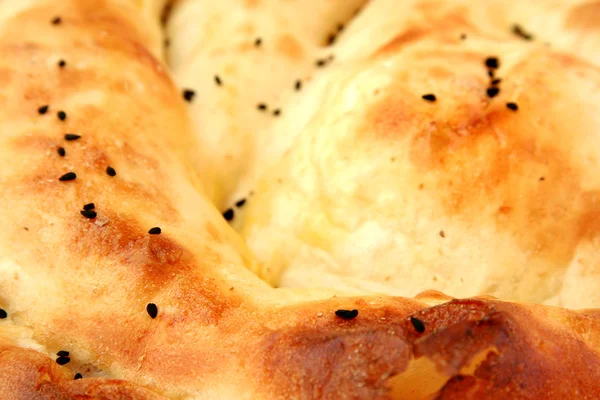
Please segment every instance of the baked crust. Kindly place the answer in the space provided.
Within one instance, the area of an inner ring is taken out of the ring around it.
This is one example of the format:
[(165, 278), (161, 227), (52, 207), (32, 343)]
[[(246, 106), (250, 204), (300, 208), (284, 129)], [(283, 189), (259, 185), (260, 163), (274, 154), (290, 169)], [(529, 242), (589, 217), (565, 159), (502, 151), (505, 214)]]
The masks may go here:
[[(505, 302), (488, 298), (456, 300), (432, 291), (412, 298), (377, 296), (347, 297), (343, 292), (321, 289), (273, 289), (249, 272), (258, 268), (249, 250), (209, 201), (212, 180), (193, 150), (197, 148), (189, 126), (186, 104), (156, 55), (159, 47), (155, 28), (131, 3), (91, 0), (67, 0), (60, 2), (32, 2), (17, 13), (4, 12), (0, 40), (0, 120), (3, 124), (0, 149), (5, 168), (0, 169), (0, 306), (9, 316), (0, 321), (0, 397), (4, 399), (126, 399), (195, 398), (251, 399), (452, 398), (532, 398), (559, 399), (575, 394), (598, 397), (598, 313)], [(55, 361), (59, 351), (69, 351), (70, 362), (61, 367)], [(335, 311), (358, 309), (358, 317), (344, 320)], [(496, 350), (474, 368), (468, 366), (490, 347)], [(93, 201), (95, 218), (80, 212)], [(66, 172), (76, 172), (75, 180), (59, 180)], [(415, 369), (410, 360), (431, 360)], [(149, 303), (157, 305), (157, 314), (146, 312)], [(76, 140), (65, 140), (66, 132), (82, 136)], [(45, 115), (37, 111), (42, 105), (50, 105)], [(161, 234), (149, 234), (152, 227), (161, 227)], [(83, 379), (71, 379), (81, 370)], [(106, 173), (110, 165), (117, 175)], [(61, 23), (51, 23), (59, 15)]]
[[(256, 324), (247, 324), (244, 337), (234, 339), (239, 356), (243, 356), (245, 372), (229, 375), (228, 390), (197, 394), (198, 398), (228, 398), (234, 391), (249, 398), (288, 398), (467, 399), (562, 399), (566, 397), (595, 398), (600, 395), (600, 367), (598, 330), (600, 326), (600, 313), (596, 310), (573, 311), (540, 305), (510, 303), (488, 298), (453, 300), (435, 293), (420, 295), (420, 303), (408, 300), (391, 302), (354, 300), (353, 306), (361, 310), (355, 320), (341, 321), (330, 311), (338, 305), (334, 300), (269, 311), (271, 318), (256, 313)], [(0, 351), (0, 373), (5, 383), (0, 392), (5, 399), (38, 398), (42, 399), (83, 398), (159, 399), (163, 397), (130, 382), (90, 377), (72, 381), (73, 374), (58, 366), (48, 357), (37, 352), (4, 343)], [(187, 357), (181, 356), (170, 367), (177, 366), (177, 383), (190, 389), (199, 386), (191, 382), (204, 375)], [(160, 381), (163, 374), (172, 375), (156, 366), (147, 374)], [(257, 324), (275, 320), (286, 321), (285, 325), (258, 328)], [(425, 331), (418, 332), (410, 317), (422, 322)], [(220, 351), (221, 341), (212, 343), (212, 352)], [(436, 303), (440, 298), (447, 302), (429, 308), (426, 303)], [(176, 347), (183, 352), (196, 352), (195, 348)], [(211, 380), (210, 385), (219, 387), (223, 382)], [(122, 348), (123, 354), (132, 349)]]
[[(263, 170), (243, 208), (237, 209), (234, 224), (259, 261), (257, 273), (271, 284), (288, 287), (328, 287), (411, 297), (428, 288), (453, 296), (466, 297), (485, 294), (504, 299), (576, 308), (599, 307), (600, 247), (600, 164), (598, 104), (600, 100), (600, 31), (588, 23), (600, 10), (596, 1), (440, 1), (418, 0), (399, 2), (371, 1), (348, 26), (334, 46), (323, 49), (336, 56), (330, 66), (314, 69), (313, 78), (292, 100), (278, 122), (262, 134), (272, 140), (269, 148), (282, 150)], [(532, 41), (523, 38), (523, 29), (536, 36)], [(515, 24), (519, 24), (521, 35), (514, 34)]]

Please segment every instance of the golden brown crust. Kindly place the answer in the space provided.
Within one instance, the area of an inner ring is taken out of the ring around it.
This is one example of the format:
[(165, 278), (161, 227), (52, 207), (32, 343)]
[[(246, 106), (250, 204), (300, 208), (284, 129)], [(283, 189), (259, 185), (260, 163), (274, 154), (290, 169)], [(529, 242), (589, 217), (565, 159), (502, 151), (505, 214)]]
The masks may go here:
[[(403, 393), (416, 392), (420, 394), (408, 398), (462, 399), (498, 399), (507, 397), (517, 399), (561, 399), (578, 394), (585, 398), (595, 398), (600, 395), (600, 369), (599, 344), (600, 314), (596, 311), (571, 311), (543, 306), (509, 303), (491, 299), (478, 298), (452, 301), (428, 308), (422, 303), (408, 301), (391, 303), (386, 301), (320, 302), (271, 312), (273, 326), (268, 329), (251, 324), (246, 326), (244, 340), (236, 343), (237, 352), (244, 354), (245, 374), (237, 376), (229, 385), (254, 383), (254, 396), (261, 398), (287, 398), (291, 397), (333, 399), (357, 398), (374, 399), (406, 398), (393, 396), (400, 389), (393, 385), (401, 384)], [(121, 381), (92, 378), (72, 381), (73, 375), (35, 351), (3, 344), (0, 354), (0, 374), (8, 384), (0, 394), (7, 399), (34, 398), (47, 399), (78, 398), (119, 399), (158, 399), (162, 397), (138, 386)], [(402, 379), (412, 361), (423, 358), (431, 360), (438, 370), (429, 367), (412, 378)], [(330, 309), (344, 305), (360, 309), (359, 316), (354, 320), (344, 321), (334, 316)], [(441, 384), (423, 388), (419, 382), (433, 382), (436, 375), (441, 376)], [(418, 332), (409, 317), (417, 318), (425, 327), (424, 332)], [(178, 374), (192, 374), (187, 367)], [(286, 321), (285, 327), (278, 324), (276, 320)], [(187, 365), (192, 359), (179, 359)]]
[[(208, 199), (211, 182), (190, 152), (196, 148), (188, 126), (186, 105), (152, 50), (157, 39), (127, 1), (67, 0), (60, 2), (42, 2), (4, 21), (0, 34), (0, 121), (0, 154), (7, 167), (0, 169), (0, 306), (9, 316), (0, 320), (0, 399), (143, 399), (178, 398), (269, 399), (432, 398), (502, 397), (552, 399), (579, 393), (597, 396), (600, 313), (503, 302), (487, 298), (455, 300), (434, 291), (411, 298), (332, 296), (333, 291), (272, 289), (249, 272), (256, 262)], [(373, 132), (383, 142), (405, 111), (393, 108), (389, 99), (366, 113), (385, 129)], [(439, 369), (427, 368), (404, 380), (416, 361), (427, 359)], [(59, 350), (69, 350), (71, 362), (61, 367), (52, 358)], [(83, 205), (94, 201), (98, 217), (89, 219), (80, 214)], [(103, 378), (72, 379), (81, 365)], [(360, 310), (356, 319), (347, 320), (335, 315), (336, 309)], [(67, 171), (77, 172), (75, 181), (62, 182), (58, 178)], [(492, 113), (468, 127), (477, 132), (477, 124), (502, 116)], [(145, 310), (149, 302), (159, 306), (155, 319)], [(64, 133), (81, 133), (79, 141), (65, 141)], [(495, 351), (480, 363), (480, 353), (491, 348)], [(58, 27), (49, 22), (59, 13), (63, 22)], [(36, 109), (48, 103), (50, 111), (42, 116)], [(150, 227), (162, 227), (161, 235), (149, 235)], [(55, 112), (65, 110), (68, 118), (60, 122)], [(419, 325), (411, 316), (424, 323), (424, 333), (414, 331)], [(551, 62), (577, 63), (567, 56)], [(107, 176), (107, 166), (115, 167), (117, 176)], [(64, 158), (56, 153), (59, 145), (67, 149)], [(66, 69), (56, 66), (61, 57), (67, 61)], [(441, 382), (434, 385), (428, 377), (439, 375)], [(581, 230), (592, 236), (595, 224)]]
[(103, 400), (157, 400), (166, 398), (154, 392), (122, 380), (114, 380), (98, 378), (83, 378), (75, 380), (73, 375), (66, 367), (61, 367), (47, 356), (33, 350), (4, 343), (0, 346), (0, 376), (3, 382), (0, 386), (0, 398), (8, 400), (33, 399), (40, 400), (67, 400), (71, 399), (84, 400), (90, 399)]
[[(600, 319), (597, 313), (578, 312), (535, 305), (514, 304), (492, 300), (475, 300), (457, 300), (419, 312), (417, 317), (424, 322), (426, 329), (424, 336), (414, 335), (413, 348), (415, 357), (429, 357), (450, 379), (438, 394), (437, 399), (495, 399), (507, 397), (513, 399), (562, 399), (571, 397), (594, 398), (600, 396), (600, 364), (597, 331), (600, 326)], [(474, 369), (470, 361), (479, 356), (479, 363)]]

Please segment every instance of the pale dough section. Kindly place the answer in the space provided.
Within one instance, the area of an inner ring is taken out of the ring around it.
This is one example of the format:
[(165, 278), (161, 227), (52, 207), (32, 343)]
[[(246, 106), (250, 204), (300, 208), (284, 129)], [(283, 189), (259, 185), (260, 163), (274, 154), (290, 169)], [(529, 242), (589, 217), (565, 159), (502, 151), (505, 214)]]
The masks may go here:
[(195, 91), (196, 95), (190, 105), (190, 113), (196, 134), (201, 140), (204, 151), (197, 156), (205, 158), (214, 175), (215, 188), (211, 198), (222, 211), (251, 190), (249, 183), (267, 158), (279, 155), (281, 151), (269, 148), (276, 140), (270, 136), (278, 132), (265, 130), (287, 114), (296, 114), (295, 110), (287, 107), (288, 98), (295, 98), (315, 77), (320, 68), (317, 63), (330, 63), (331, 50), (328, 45), (329, 37), (342, 31), (344, 22), (357, 12), (367, 0), (290, 1), (268, 0), (226, 0), (220, 1), (180, 0), (172, 11), (166, 31), (168, 43), (167, 52), (169, 65), (179, 86)]
[[(587, 1), (517, 3), (508, 8), (504, 2), (432, 1), (391, 2), (383, 0), (370, 2), (352, 22), (333, 49), (336, 59), (295, 102), (295, 112), (286, 114), (266, 137), (281, 144), (279, 161), (265, 165), (242, 214), (233, 222), (261, 262), (260, 276), (276, 286), (320, 286), (412, 296), (429, 288), (460, 297), (487, 294), (506, 299), (576, 307), (599, 306), (594, 288), (600, 283), (597, 260), (600, 256), (600, 116), (597, 109), (600, 102), (600, 31), (589, 19), (600, 11), (600, 3)], [(500, 64), (491, 79), (484, 61), (496, 56)], [(491, 86), (500, 90), (493, 98), (486, 92)], [(435, 94), (435, 103), (421, 98), (424, 94)], [(508, 102), (517, 104), (518, 110), (508, 109)]]

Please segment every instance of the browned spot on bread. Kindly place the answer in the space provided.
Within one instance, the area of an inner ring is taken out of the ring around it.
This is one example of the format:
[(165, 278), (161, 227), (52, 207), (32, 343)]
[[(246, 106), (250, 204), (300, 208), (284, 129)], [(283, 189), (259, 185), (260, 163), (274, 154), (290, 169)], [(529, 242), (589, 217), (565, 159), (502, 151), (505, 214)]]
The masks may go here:
[(301, 44), (290, 34), (281, 34), (276, 40), (276, 49), (279, 53), (288, 58), (292, 60), (298, 61), (302, 59), (304, 54), (304, 51)]
[(464, 7), (458, 7), (452, 10), (446, 12), (439, 4), (429, 3), (418, 3), (423, 10), (423, 22), (417, 22), (407, 27), (377, 50), (374, 55), (375, 57), (388, 55), (396, 53), (408, 45), (429, 37), (435, 38), (437, 40), (448, 43), (455, 43), (458, 32), (470, 32), (477, 31), (475, 27), (466, 19), (467, 11)]
[(76, 218), (70, 219), (70, 227), (72, 234), (69, 247), (76, 254), (85, 254), (116, 262), (136, 277), (136, 285), (142, 286), (148, 296), (157, 291), (179, 276), (186, 276), (194, 262), (191, 253), (169, 238), (167, 234), (155, 235), (147, 235), (147, 230), (109, 210), (99, 208), (99, 216), (108, 220), (106, 224), (101, 226)]
[[(256, 356), (260, 357), (263, 368), (260, 379), (264, 384), (267, 393), (276, 393), (285, 398), (296, 396), (311, 398), (334, 399), (372, 398), (383, 399), (389, 398), (388, 379), (404, 370), (409, 363), (410, 353), (404, 338), (405, 333), (400, 321), (419, 307), (415, 301), (413, 309), (408, 303), (396, 308), (390, 305), (381, 307), (369, 305), (363, 299), (357, 302), (351, 307), (360, 310), (356, 319), (346, 321), (335, 316), (334, 311), (338, 308), (344, 308), (337, 300), (316, 304), (300, 309), (278, 312), (273, 316), (275, 320), (290, 321), (287, 326), (266, 334)], [(325, 310), (318, 317), (318, 310)]]
[(501, 214), (509, 214), (512, 209), (512, 207), (506, 206), (501, 206), (498, 208), (498, 212)]
[(66, 369), (60, 367), (48, 357), (35, 351), (5, 344), (0, 344), (0, 376), (2, 380), (0, 387), (0, 397), (4, 399), (35, 399), (39, 398), (48, 399), (66, 400), (70, 399), (67, 392), (60, 388), (60, 382), (71, 377)]
[(441, 292), (434, 290), (427, 290), (417, 294), (414, 298), (417, 300), (423, 300), (439, 302), (443, 302), (451, 300), (453, 298)]
[(134, 59), (140, 62), (143, 66), (147, 67), (159, 78), (157, 81), (169, 87), (172, 87), (172, 82), (168, 74), (160, 61), (142, 44), (138, 41), (134, 40), (125, 40), (121, 39), (117, 40), (110, 36), (106, 36), (97, 40), (97, 45), (105, 49), (109, 50), (116, 55), (118, 51), (122, 52), (124, 57), (129, 61)]
[[(527, 399), (531, 398), (562, 399), (577, 393), (585, 393), (593, 398), (600, 396), (600, 387), (596, 384), (600, 378), (600, 362), (595, 352), (575, 336), (570, 336), (571, 324), (563, 325), (559, 328), (547, 319), (541, 306), (526, 307), (521, 305), (492, 301), (456, 300), (418, 313), (426, 327), (425, 337), (410, 336), (416, 358), (424, 356), (434, 361), (437, 365), (450, 379), (438, 395), (437, 399), (493, 399), (503, 397)], [(566, 314), (588, 330), (599, 322), (571, 311), (561, 310), (561, 314)], [(470, 366), (476, 358), (482, 359), (478, 365)], [(582, 365), (586, 365), (585, 372), (577, 369)], [(564, 382), (557, 386), (556, 381)], [(539, 314), (533, 309), (538, 307)]]
[(600, 24), (597, 22), (600, 21), (600, 1), (594, 0), (589, 2), (579, 5), (572, 9), (565, 20), (565, 27), (568, 29), (579, 30), (587, 32), (587, 34), (593, 34), (593, 31), (597, 31), (600, 30)]
[[(588, 116), (592, 109), (587, 104), (587, 92), (578, 93), (579, 99), (571, 98), (568, 103), (552, 91), (552, 84), (560, 75), (563, 80), (586, 78), (592, 88), (598, 80), (598, 69), (571, 57), (543, 52), (537, 53), (505, 73), (502, 95), (514, 97), (523, 113), (509, 113), (502, 104), (485, 99), (484, 56), (456, 51), (452, 59), (461, 64), (461, 78), (450, 75), (443, 79), (443, 69), (431, 75), (428, 62), (440, 55), (426, 52), (414, 55), (427, 77), (434, 79), (438, 101), (434, 103), (425, 103), (410, 85), (411, 78), (420, 79), (419, 67), (406, 71), (399, 66), (396, 78), (398, 85), (390, 85), (379, 98), (366, 107), (364, 119), (356, 132), (358, 141), (372, 143), (376, 140), (384, 148), (404, 153), (414, 170), (407, 178), (427, 181), (428, 196), (440, 206), (435, 208), (440, 218), (450, 218), (470, 224), (479, 219), (487, 218), (495, 231), (508, 236), (512, 243), (537, 260), (543, 260), (535, 274), (547, 284), (566, 269), (583, 237), (596, 235), (600, 228), (595, 221), (600, 209), (598, 201), (586, 196), (582, 183), (585, 170), (574, 148), (580, 149), (598, 133), (574, 120), (567, 124), (557, 111), (569, 107)], [(556, 108), (550, 112), (539, 106), (551, 97)], [(532, 59), (545, 59), (543, 67)], [(461, 62), (457, 55), (467, 55)], [(547, 178), (540, 184), (540, 175)], [(569, 73), (565, 73), (565, 65), (569, 66)], [(578, 136), (567, 132), (581, 132)]]
[(108, 379), (82, 379), (71, 381), (63, 385), (74, 399), (88, 400), (86, 399), (105, 400), (120, 399), (127, 400), (131, 399), (140, 400), (165, 400), (166, 398), (154, 392), (144, 388), (122, 380)]
[(359, 128), (359, 132), (373, 133), (378, 137), (386, 139), (398, 139), (401, 134), (409, 134), (414, 127), (423, 127), (426, 122), (432, 116), (425, 113), (419, 113), (412, 109), (407, 96), (400, 95), (394, 96), (389, 97), (386, 101), (377, 102), (369, 111), (366, 117), (364, 125)]
[(111, 380), (98, 378), (73, 380), (73, 376), (66, 367), (60, 367), (54, 360), (36, 351), (15, 346), (2, 344), (0, 348), (0, 375), (2, 379), (2, 385), (0, 385), (0, 397), (7, 400), (28, 399), (61, 400), (69, 400), (76, 399), (81, 400), (93, 398), (99, 400), (122, 399), (157, 400), (165, 399), (161, 396), (140, 386), (120, 380)]
[[(64, 144), (64, 140), (62, 135), (58, 133), (53, 137), (48, 136), (46, 132), (35, 131), (21, 136), (15, 136), (12, 140), (10, 144), (15, 151), (35, 151), (43, 154), (49, 150), (54, 150), (59, 146)], [(55, 152), (52, 151), (52, 156), (55, 156)]]
[[(571, 163), (558, 148), (518, 135), (519, 129), (508, 122), (505, 114), (492, 113), (458, 129), (450, 123), (439, 122), (423, 131), (414, 138), (411, 154), (414, 165), (437, 181), (436, 195), (448, 215), (465, 215), (485, 213), (491, 202), (497, 202), (498, 216), (511, 216), (496, 221), (498, 228), (511, 232), (524, 248), (535, 249), (540, 253), (544, 253), (558, 264), (567, 265), (580, 237), (569, 233), (577, 232), (578, 210), (573, 208), (573, 200), (581, 193), (580, 178)], [(536, 176), (548, 173), (554, 178), (545, 186), (540, 186)], [(525, 235), (522, 230), (523, 226), (529, 226)], [(562, 237), (558, 246), (557, 237)], [(565, 229), (570, 226), (575, 229)]]
[[(435, 325), (435, 329), (443, 329), (461, 322), (468, 321), (477, 321), (481, 319), (488, 313), (494, 310), (492, 305), (488, 304), (483, 300), (475, 299), (458, 300), (453, 299), (441, 306), (432, 307), (417, 313), (416, 317), (424, 322), (426, 327), (426, 332), (431, 332), (431, 327)], [(407, 330), (409, 333), (408, 337), (421, 337), (415, 330), (410, 328), (408, 319), (406, 320)]]
[(376, 52), (375, 56), (385, 55), (391, 53), (395, 53), (407, 44), (418, 40), (429, 33), (428, 29), (416, 27), (411, 27), (404, 31), (400, 34), (396, 36), (385, 44)]
[[(97, 57), (99, 49), (110, 50), (110, 58), (124, 57), (129, 64), (133, 60), (137, 60), (145, 71), (150, 71), (158, 77), (154, 82), (173, 87), (170, 78), (160, 62), (152, 54), (143, 43), (147, 42), (146, 38), (131, 19), (121, 10), (102, 1), (105, 5), (100, 6), (91, 2), (79, 2), (72, 7), (66, 7), (62, 10), (39, 8), (25, 12), (18, 21), (14, 20), (7, 24), (3, 32), (7, 55), (15, 57), (15, 53), (11, 49), (10, 38), (20, 44), (21, 32), (29, 24), (34, 24), (40, 18), (40, 14), (53, 15), (60, 12), (64, 23), (60, 30), (50, 30), (47, 34), (55, 40), (49, 41), (43, 38), (37, 43), (33, 42), (26, 45), (18, 45), (22, 52), (32, 53), (41, 59), (45, 52), (48, 58), (56, 56), (56, 44), (62, 44), (66, 49), (61, 52), (62, 58), (67, 58), (69, 73), (58, 77), (62, 84), (73, 85), (72, 81), (79, 82), (90, 82), (85, 79), (78, 79), (77, 75), (89, 75), (88, 68), (81, 69), (73, 67), (74, 61), (83, 59), (87, 61), (96, 60), (95, 66), (101, 71), (105, 62)], [(77, 30), (77, 35), (69, 35), (65, 36), (64, 31)], [(29, 57), (21, 57), (19, 63), (29, 63)], [(106, 73), (102, 75), (112, 75)]]
[(253, 8), (259, 6), (261, 2), (261, 0), (243, 0), (246, 7)]
[(586, 239), (597, 239), (600, 235), (600, 191), (595, 191), (591, 192), (585, 192), (582, 197), (583, 209), (584, 211), (581, 215), (579, 221), (579, 237)]
[(256, 30), (255, 26), (250, 20), (239, 25), (238, 30), (242, 33), (246, 35), (250, 35), (254, 34)]

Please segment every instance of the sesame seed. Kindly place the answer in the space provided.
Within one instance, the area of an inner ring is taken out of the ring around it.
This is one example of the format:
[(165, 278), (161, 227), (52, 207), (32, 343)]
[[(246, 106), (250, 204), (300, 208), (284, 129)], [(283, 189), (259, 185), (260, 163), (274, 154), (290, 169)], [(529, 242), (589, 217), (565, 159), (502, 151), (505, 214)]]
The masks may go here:
[(76, 373), (74, 377), (74, 380), (82, 379), (83, 377), (81, 373)]
[(281, 114), (281, 110), (280, 109), (276, 109), (273, 111), (273, 115), (275, 116), (279, 116)]
[(302, 82), (301, 80), (297, 80), (295, 83), (295, 90), (297, 91), (301, 90), (302, 86)]
[(66, 154), (66, 152), (64, 148), (63, 147), (59, 147), (57, 150), (57, 151), (59, 155), (59, 156), (64, 157)]
[(49, 107), (48, 105), (45, 105), (38, 108), (38, 113), (42, 115), (46, 113), (48, 111)]
[(223, 211), (223, 216), (227, 222), (233, 220), (234, 216), (234, 211), (231, 207), (224, 212)]
[(86, 211), (93, 210), (95, 208), (95, 204), (93, 203), (87, 203), (89, 204), (85, 204), (83, 208)]
[(89, 219), (93, 219), (97, 217), (97, 215), (96, 211), (90, 210), (81, 210), (80, 212), (82, 216)]
[(196, 92), (190, 89), (185, 89), (183, 92), (183, 97), (186, 101), (191, 102), (192, 102)]
[(59, 181), (71, 181), (76, 179), (76, 174), (73, 172), (70, 172), (66, 173), (59, 178)]
[(525, 31), (523, 27), (522, 27), (518, 24), (514, 24), (512, 28), (512, 33), (521, 38), (525, 40), (533, 40), (533, 35)]
[(255, 47), (260, 47), (262, 43), (262, 39), (260, 38), (256, 38), (254, 42)]
[(214, 78), (216, 84), (220, 86), (222, 85), (222, 81), (220, 77), (218, 76), (220, 75), (215, 75)]
[(158, 311), (156, 304), (152, 303), (148, 303), (146, 307), (146, 310), (149, 316), (153, 319), (154, 319), (157, 317)]
[(545, 181), (545, 177), (541, 177), (540, 176), (539, 181)]
[(53, 25), (57, 25), (61, 24), (62, 20), (61, 17), (58, 16), (54, 18), (51, 21), (51, 22)]
[(488, 96), (488, 97), (492, 98), (498, 95), (500, 90), (496, 87), (491, 87), (487, 89), (486, 92)]
[(358, 315), (358, 311), (357, 309), (349, 310), (343, 309), (339, 309), (335, 311), (335, 315), (340, 318), (347, 320), (355, 319)]
[(257, 105), (257, 109), (261, 111), (266, 111), (267, 109), (267, 105), (264, 103), (260, 103)]
[(77, 140), (81, 138), (81, 136), (73, 133), (68, 133), (64, 135), (65, 140), (70, 141), (72, 141)]
[(423, 99), (431, 102), (435, 102), (436, 100), (436, 96), (433, 94), (424, 94), (426, 95), (422, 95), (422, 97)]
[(460, 36), (461, 41), (462, 40), (465, 40), (467, 37), (468, 36), (464, 33), (463, 32)]
[(57, 354), (60, 357), (68, 357), (70, 353), (68, 352), (70, 351), (60, 350), (62, 351), (58, 351)]
[(116, 172), (115, 169), (110, 166), (107, 166), (106, 171), (107, 174), (112, 177), (116, 176)]
[(58, 65), (60, 68), (64, 68), (66, 65), (66, 61), (61, 59), (60, 61), (59, 59)]
[(497, 78), (492, 80), (491, 79), (491, 84), (495, 86), (499, 84), (502, 80), (501, 78)]
[(327, 61), (326, 59), (318, 59), (315, 63), (316, 66), (318, 67), (322, 67), (326, 65)]
[(499, 68), (499, 61), (497, 57), (489, 57), (485, 59), (485, 66), (491, 69), (495, 69)]
[(445, 238), (445, 233), (442, 229), (439, 233), (440, 237)]
[(410, 317), (410, 320), (413, 326), (417, 332), (422, 333), (425, 331), (425, 326), (423, 322), (419, 319), (414, 317)]
[(56, 363), (60, 365), (65, 365), (70, 362), (70, 358), (69, 357), (65, 357), (61, 356), (56, 359)]
[(0, 319), (6, 319), (8, 315), (6, 311), (4, 309), (0, 308)]
[(512, 102), (508, 102), (507, 104), (506, 102), (506, 107), (511, 110), (516, 111), (518, 110), (518, 105), (516, 103)]
[(64, 121), (67, 117), (66, 113), (63, 111), (58, 111), (57, 113), (57, 117), (62, 121)]
[(153, 227), (147, 232), (152, 235), (161, 234), (161, 228), (159, 227)]
[(234, 204), (238, 207), (242, 207), (246, 202), (246, 199), (241, 199), (239, 200)]

